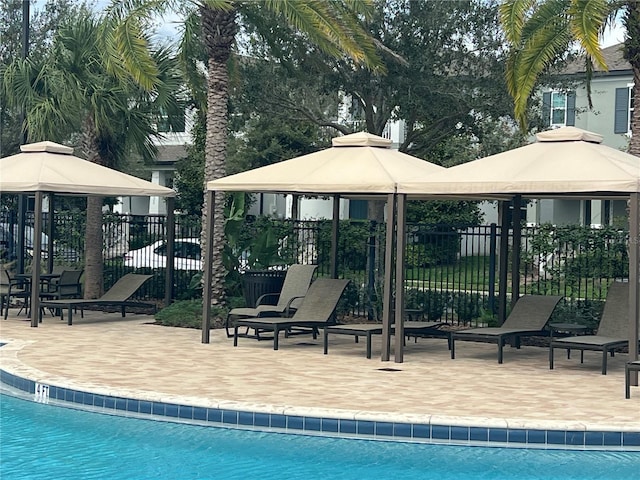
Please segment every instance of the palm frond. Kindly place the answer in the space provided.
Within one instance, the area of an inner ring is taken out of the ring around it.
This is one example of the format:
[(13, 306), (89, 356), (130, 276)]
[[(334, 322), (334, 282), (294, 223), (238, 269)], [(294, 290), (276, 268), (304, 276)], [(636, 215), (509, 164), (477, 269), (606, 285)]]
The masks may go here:
[(507, 39), (510, 43), (515, 45), (520, 43), (522, 31), (527, 14), (533, 6), (536, 0), (507, 0), (500, 4), (499, 11), (500, 21)]
[(107, 40), (104, 46), (106, 54), (104, 61), (108, 71), (118, 77), (122, 78), (129, 74), (139, 85), (148, 90), (152, 90), (157, 84), (158, 69), (149, 52), (148, 43), (139, 20), (135, 17), (130, 17), (114, 26), (109, 23), (104, 24), (109, 29), (103, 37)]
[(195, 104), (201, 109), (206, 109), (207, 100), (206, 93), (207, 89), (206, 78), (204, 74), (206, 62), (206, 56), (202, 42), (200, 17), (196, 12), (192, 12), (186, 16), (182, 25), (182, 33), (178, 53), (178, 57), (187, 83), (191, 89)]
[(521, 36), (520, 45), (523, 45), (530, 41), (531, 37), (537, 35), (538, 31), (547, 28), (550, 23), (564, 26), (568, 31), (569, 27), (569, 16), (568, 11), (571, 5), (571, 0), (545, 0), (545, 1), (537, 3), (535, 8), (530, 12), (522, 29)]
[(572, 38), (563, 21), (548, 23), (543, 29), (539, 29), (536, 34), (530, 37), (520, 53), (514, 66), (515, 72), (515, 80), (517, 87), (514, 97), (514, 113), (521, 126), (526, 126), (526, 111), (529, 98), (541, 73), (560, 55), (566, 51)]
[(572, 4), (569, 10), (571, 29), (574, 37), (578, 40), (585, 50), (588, 56), (592, 58), (599, 67), (607, 69), (606, 63), (602, 54), (599, 42), (599, 36), (606, 22), (611, 10), (610, 2), (606, 0), (573, 0)]
[(323, 2), (304, 0), (265, 0), (262, 6), (266, 9), (281, 14), (294, 29), (304, 34), (324, 52), (334, 57), (338, 58), (345, 54), (352, 58), (355, 62), (364, 64), (371, 68), (381, 67), (381, 63), (376, 51), (375, 44), (362, 26), (357, 12), (349, 9), (353, 7), (361, 9), (363, 15), (368, 15), (371, 2), (367, 0), (345, 3), (340, 1), (330, 2)]

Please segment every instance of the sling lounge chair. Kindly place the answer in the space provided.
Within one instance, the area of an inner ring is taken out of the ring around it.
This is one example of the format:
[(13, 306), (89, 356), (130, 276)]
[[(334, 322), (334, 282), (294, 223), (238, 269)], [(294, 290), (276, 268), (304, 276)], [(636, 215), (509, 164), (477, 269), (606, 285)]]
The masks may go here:
[(605, 375), (607, 370), (607, 353), (614, 355), (614, 348), (628, 346), (628, 320), (629, 316), (628, 303), (629, 283), (614, 281), (609, 287), (602, 316), (598, 327), (596, 335), (584, 335), (553, 339), (550, 344), (549, 351), (549, 368), (554, 369), (554, 348), (570, 349), (587, 350), (602, 352), (602, 374)]
[[(225, 326), (227, 337), (232, 337), (231, 327), (234, 319), (243, 318), (249, 318), (270, 315), (270, 316), (289, 317), (294, 313), (296, 309), (300, 304), (308, 289), (316, 269), (318, 265), (307, 265), (295, 264), (288, 268), (284, 281), (281, 292), (277, 293), (268, 293), (259, 297), (254, 308), (235, 308), (229, 311), (225, 322)], [(274, 299), (278, 301), (274, 304), (268, 304), (269, 300), (273, 302)], [(260, 339), (258, 330), (254, 338)], [(249, 336), (246, 332), (243, 336)]]
[(631, 395), (631, 372), (633, 371), (640, 372), (640, 359), (635, 361), (629, 362), (625, 364), (625, 398), (629, 399)]
[[(371, 350), (372, 336), (382, 334), (382, 323), (364, 323), (362, 324), (352, 324), (325, 326), (324, 331), (324, 354), (328, 354), (328, 339), (330, 334), (345, 335), (351, 335), (355, 337), (356, 344), (361, 336), (366, 337), (366, 358), (370, 359), (372, 354)], [(417, 321), (406, 321), (404, 324), (404, 334), (408, 336), (426, 336), (447, 338), (450, 344), (449, 332), (440, 329), (445, 323), (439, 322)], [(392, 334), (394, 334), (394, 326), (392, 325)]]
[(520, 348), (520, 337), (525, 336), (539, 336), (546, 335), (545, 327), (550, 318), (553, 311), (562, 297), (558, 296), (524, 295), (518, 299), (510, 314), (501, 327), (487, 327), (469, 329), (452, 332), (451, 337), (451, 358), (455, 359), (455, 340), (494, 343), (498, 344), (498, 363), (503, 364), (503, 347), (508, 339), (514, 339), (516, 348)]
[[(68, 311), (67, 325), (72, 325), (72, 313), (74, 309), (80, 308), (82, 317), (84, 309), (90, 309), (90, 307), (102, 307), (107, 306), (120, 307), (122, 317), (125, 317), (125, 312), (127, 307), (150, 307), (155, 308), (154, 304), (135, 301), (130, 301), (130, 299), (152, 275), (145, 275), (129, 273), (120, 278), (112, 287), (99, 298), (95, 299), (72, 299), (46, 300), (41, 302), (41, 306), (53, 309), (60, 309), (61, 313), (61, 318), (63, 318), (64, 308)], [(42, 322), (42, 314), (40, 319)]]
[(288, 331), (294, 328), (310, 329), (314, 339), (317, 338), (318, 329), (334, 322), (334, 313), (343, 292), (350, 280), (320, 278), (314, 281), (309, 288), (301, 304), (292, 317), (267, 317), (241, 318), (234, 320), (234, 346), (237, 346), (239, 327), (247, 327), (262, 331), (273, 331), (274, 350), (278, 350), (279, 332)]

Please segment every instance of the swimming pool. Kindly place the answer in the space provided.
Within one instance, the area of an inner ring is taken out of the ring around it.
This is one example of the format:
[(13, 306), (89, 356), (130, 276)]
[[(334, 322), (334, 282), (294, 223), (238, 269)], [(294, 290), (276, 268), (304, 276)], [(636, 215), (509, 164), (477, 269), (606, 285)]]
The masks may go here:
[(3, 480), (59, 478), (68, 479), (249, 479), (253, 478), (276, 479), (379, 479), (393, 477), (405, 479), (536, 479), (633, 479), (640, 467), (640, 452), (622, 452), (512, 449), (452, 446), (291, 435), (201, 426), (107, 415), (35, 403), (6, 395), (0, 395), (0, 410), (0, 476)]

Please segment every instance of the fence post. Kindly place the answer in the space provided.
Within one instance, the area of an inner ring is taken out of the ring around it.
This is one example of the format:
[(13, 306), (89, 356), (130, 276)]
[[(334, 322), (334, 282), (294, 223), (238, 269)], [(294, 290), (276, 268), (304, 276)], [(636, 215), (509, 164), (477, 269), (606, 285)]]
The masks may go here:
[(374, 320), (375, 281), (376, 241), (376, 226), (377, 224), (374, 220), (369, 223), (370, 229), (368, 240), (368, 258), (367, 271), (368, 275), (367, 286), (367, 294), (368, 300), (366, 308), (367, 308), (367, 314), (368, 320)]
[(489, 263), (489, 309), (493, 315), (496, 313), (495, 306), (495, 291), (496, 269), (496, 258), (497, 236), (497, 227), (496, 223), (491, 223), (490, 226)]
[(521, 231), (522, 227), (521, 222), (521, 195), (514, 195), (512, 202), (512, 239), (513, 243), (512, 248), (511, 284), (512, 290), (511, 305), (513, 307), (519, 298), (520, 294), (520, 265), (521, 243)]
[(167, 217), (166, 233), (167, 245), (167, 260), (165, 272), (166, 272), (164, 299), (164, 306), (166, 307), (170, 305), (174, 296), (174, 283), (175, 267), (174, 263), (175, 253), (174, 249), (175, 243), (175, 218), (174, 209), (175, 201), (174, 197), (169, 197), (166, 199)]
[(500, 285), (498, 301), (498, 320), (501, 325), (506, 319), (507, 276), (508, 262), (508, 254), (509, 210), (509, 201), (501, 201), (499, 205), (500, 226), (501, 226), (500, 234), (499, 259), (499, 285)]

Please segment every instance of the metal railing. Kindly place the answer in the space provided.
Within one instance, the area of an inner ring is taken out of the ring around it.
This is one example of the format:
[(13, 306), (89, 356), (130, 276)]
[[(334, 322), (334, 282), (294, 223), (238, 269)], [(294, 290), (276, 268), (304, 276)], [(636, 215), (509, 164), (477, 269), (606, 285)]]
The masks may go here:
[[(406, 307), (421, 317), (453, 323), (486, 323), (491, 321), (496, 311), (500, 238), (500, 227), (496, 225), (475, 226), (410, 224), (407, 228), (407, 245), (405, 262), (406, 292)], [(558, 309), (563, 320), (578, 316), (596, 316), (606, 295), (606, 287), (615, 278), (624, 278), (628, 273), (627, 232), (610, 228), (566, 227), (523, 227), (521, 248), (520, 293), (560, 294), (565, 297), (564, 307)], [(143, 298), (164, 299), (164, 269), (156, 266), (151, 258), (162, 254), (162, 245), (167, 233), (165, 216), (139, 216), (106, 214), (104, 220), (104, 284), (107, 289), (121, 276), (132, 271), (155, 273), (154, 277), (140, 293)], [(343, 309), (353, 315), (379, 319), (384, 266), (385, 225), (367, 221), (344, 220), (340, 222), (338, 246), (338, 276), (352, 281), (344, 296)], [(284, 264), (313, 263), (318, 265), (318, 275), (327, 276), (331, 270), (331, 221), (261, 220), (248, 223), (243, 233), (249, 243), (265, 225), (270, 225), (279, 234), (278, 250)], [(48, 250), (49, 234), (54, 240), (54, 263), (81, 267), (84, 257), (84, 215), (80, 213), (55, 213), (51, 228), (45, 218), (47, 236), (42, 249)], [(193, 278), (197, 273), (192, 263), (175, 271), (173, 299), (196, 298), (200, 292)], [(11, 231), (16, 222), (10, 213), (0, 214), (0, 254), (5, 262), (16, 256)], [(200, 217), (177, 216), (176, 221), (176, 239), (200, 239)], [(125, 261), (136, 250), (140, 250), (137, 262)], [(177, 249), (175, 253), (193, 257), (193, 253)], [(27, 230), (32, 224), (32, 216), (27, 216)]]

